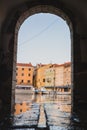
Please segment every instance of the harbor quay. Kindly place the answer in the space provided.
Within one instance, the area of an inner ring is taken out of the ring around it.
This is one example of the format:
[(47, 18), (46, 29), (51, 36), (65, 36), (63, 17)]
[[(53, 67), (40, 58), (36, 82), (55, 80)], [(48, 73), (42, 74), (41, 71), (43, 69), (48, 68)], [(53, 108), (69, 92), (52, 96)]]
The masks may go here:
[[(9, 130), (19, 130), (17, 129), (26, 130), (85, 130), (85, 129), (82, 124), (83, 122), (80, 121), (79, 116), (75, 115), (75, 112), (73, 116), (72, 117), (71, 106), (71, 95), (67, 95), (43, 94), (34, 94), (24, 95), (19, 94), (15, 95), (15, 109), (14, 118), (11, 127), (9, 127)], [(84, 127), (86, 125), (85, 123)]]

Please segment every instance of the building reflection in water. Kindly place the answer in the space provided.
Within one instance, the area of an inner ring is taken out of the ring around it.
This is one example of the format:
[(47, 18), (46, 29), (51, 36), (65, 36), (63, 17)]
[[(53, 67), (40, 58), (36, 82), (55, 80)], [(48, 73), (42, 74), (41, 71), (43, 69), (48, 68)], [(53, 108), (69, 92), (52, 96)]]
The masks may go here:
[[(51, 95), (47, 94), (45, 95), (37, 94), (35, 95), (16, 95), (15, 110), (15, 114), (14, 112), (15, 118), (15, 122), (14, 124), (19, 126), (20, 125), (29, 125), (29, 127), (33, 125), (33, 126), (38, 127), (49, 127), (54, 125), (55, 126), (67, 127), (70, 123), (71, 109), (71, 95)], [(21, 119), (21, 121), (19, 117), (23, 118)], [(20, 116), (21, 115), (23, 116)]]
[(14, 114), (16, 115), (26, 112), (26, 111), (30, 110), (30, 106), (29, 108), (30, 104), (30, 103), (23, 102), (21, 103), (16, 103), (15, 106), (15, 110)]

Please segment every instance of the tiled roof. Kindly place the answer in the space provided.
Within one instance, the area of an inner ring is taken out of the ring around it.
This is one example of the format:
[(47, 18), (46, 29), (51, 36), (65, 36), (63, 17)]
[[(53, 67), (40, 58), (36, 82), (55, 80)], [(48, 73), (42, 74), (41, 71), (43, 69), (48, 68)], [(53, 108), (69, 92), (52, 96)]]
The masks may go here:
[(31, 63), (17, 63), (17, 66), (28, 67), (33, 67)]

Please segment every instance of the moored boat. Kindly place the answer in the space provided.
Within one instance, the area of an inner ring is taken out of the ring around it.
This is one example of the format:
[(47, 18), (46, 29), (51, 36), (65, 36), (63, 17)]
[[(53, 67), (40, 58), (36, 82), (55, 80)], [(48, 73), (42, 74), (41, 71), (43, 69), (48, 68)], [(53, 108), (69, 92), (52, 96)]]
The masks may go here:
[(15, 92), (15, 94), (33, 94), (33, 88), (34, 90), (33, 86), (23, 85), (16, 85)]

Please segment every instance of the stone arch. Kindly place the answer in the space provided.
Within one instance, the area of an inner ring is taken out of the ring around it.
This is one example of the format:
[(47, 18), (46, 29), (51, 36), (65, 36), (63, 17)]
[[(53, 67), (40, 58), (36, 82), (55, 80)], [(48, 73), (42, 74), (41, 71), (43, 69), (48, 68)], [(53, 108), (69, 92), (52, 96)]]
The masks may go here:
[[(34, 14), (41, 13), (48, 13), (53, 14), (60, 17), (64, 20), (66, 21), (66, 23), (69, 27), (71, 35), (71, 44), (73, 44), (73, 30), (72, 23), (70, 19), (62, 10), (55, 7), (51, 5), (52, 6), (48, 5), (39, 5), (35, 6), (31, 8), (25, 12), (23, 12), (23, 13), (19, 18), (17, 21), (15, 29), (15, 40), (14, 44), (17, 45), (17, 40), (18, 32), (22, 24), (26, 19)], [(72, 60), (73, 63), (73, 57), (71, 58)], [(15, 52), (17, 51), (16, 49)], [(73, 76), (73, 71), (72, 74)], [(73, 53), (73, 50), (72, 51)]]
[[(15, 29), (15, 40), (14, 44), (17, 45), (17, 40), (18, 32), (20, 28), (20, 27), (24, 21), (26, 19), (34, 14), (41, 13), (50, 13), (56, 15), (60, 17), (66, 21), (66, 24), (68, 24), (70, 30), (71, 36), (71, 45), (73, 42), (73, 28), (72, 23), (70, 19), (62, 10), (51, 5), (52, 6), (48, 5), (39, 5), (35, 6), (24, 12), (22, 14), (17, 21)], [(72, 61), (73, 63), (73, 59), (72, 57)]]
[[(4, 58), (6, 63), (2, 62), (2, 65), (7, 65), (6, 70), (8, 75), (8, 79), (6, 80), (5, 78), (5, 80), (6, 84), (7, 85), (2, 84), (4, 85), (1, 85), (5, 87), (6, 90), (6, 87), (4, 86), (7, 86), (9, 85), (8, 89), (8, 93), (6, 94), (10, 94), (8, 95), (10, 96), (6, 95), (6, 99), (10, 99), (8, 100), (9, 102), (9, 106), (6, 107), (8, 108), (7, 112), (9, 111), (8, 115), (9, 114), (14, 113), (14, 108), (15, 96), (15, 92), (16, 78), (15, 80), (16, 76), (16, 65), (17, 49), (17, 42), (18, 32), (21, 25), (25, 19), (34, 14), (39, 13), (49, 13), (54, 14), (58, 16), (59, 16), (65, 20), (66, 20), (66, 21), (69, 26), (71, 34), (72, 40), (73, 38), (73, 31), (72, 24), (70, 19), (67, 14), (62, 11), (62, 10), (55, 6), (47, 4), (38, 4), (33, 6), (28, 9), (27, 9), (24, 7), (24, 9), (21, 9), (22, 7), (15, 10), (14, 13), (9, 12), (11, 13), (10, 17), (7, 17), (6, 21), (8, 22), (3, 24), (4, 28), (3, 29), (5, 30), (1, 30), (4, 32), (3, 37), (5, 38), (3, 42), (4, 44), (3, 44), (5, 51), (3, 51), (3, 57), (4, 55), (3, 60)], [(5, 43), (6, 45), (6, 50), (5, 48)], [(8, 80), (8, 82), (6, 82), (7, 80)], [(4, 94), (4, 89), (3, 92)], [(7, 62), (6, 60), (7, 58)], [(9, 70), (9, 74), (8, 72)], [(1, 98), (3, 98), (2, 96)], [(6, 114), (5, 116), (7, 116)], [(5, 103), (4, 104), (5, 106)]]
[[(76, 0), (76, 4), (72, 1), (68, 2), (70, 1), (67, 0), (67, 2), (62, 0), (60, 1), (54, 0), (56, 1), (50, 0), (45, 0), (39, 1), (41, 0), (34, 0), (28, 1), (22, 0), (21, 2), (17, 2), (16, 0), (14, 2), (12, 1), (14, 5), (14, 7), (10, 2), (8, 8), (6, 8), (7, 12), (4, 11), (2, 14), (3, 18), (0, 21), (1, 22), (0, 29), (0, 56), (0, 74), (1, 80), (0, 84), (1, 88), (0, 97), (0, 103), (2, 104), (0, 110), (0, 121), (7, 118), (10, 114), (14, 112), (12, 108), (13, 108), (14, 104), (15, 94), (14, 86), (15, 86), (16, 61), (17, 45), (17, 37), (20, 26), (24, 20), (24, 19), (33, 14), (41, 12), (45, 13), (47, 12), (55, 14), (61, 17), (66, 20), (70, 28), (71, 36), (71, 44), (72, 52), (71, 57), (73, 57), (72, 65), (73, 71), (71, 72), (74, 72), (72, 79), (72, 83), (74, 83), (74, 91), (73, 89), (74, 95), (74, 102), (75, 110), (78, 110), (78, 104), (84, 101), (87, 101), (87, 78), (86, 80), (87, 74), (87, 35), (86, 37), (87, 31), (87, 15), (83, 12), (87, 10), (86, 9), (85, 4), (86, 6), (86, 0), (82, 5), (80, 0), (79, 4), (80, 10), (78, 7), (77, 0)], [(84, 91), (83, 86), (86, 86), (85, 90)]]
[[(70, 32), (71, 36), (71, 48), (72, 46), (71, 51), (71, 64), (73, 64), (73, 46), (72, 48), (73, 44), (73, 22), (72, 22), (70, 17), (65, 13), (64, 12), (64, 11), (52, 5), (47, 5), (41, 4), (43, 5), (37, 5), (29, 9), (21, 14), (22, 15), (18, 18), (15, 28), (15, 40), (14, 45), (15, 43), (17, 49), (17, 47), (17, 42), (18, 32), (22, 24), (26, 19), (34, 14), (41, 13), (50, 13), (60, 17), (64, 20), (66, 21), (66, 23), (69, 27)], [(72, 83), (72, 87), (74, 83), (73, 80), (73, 67), (72, 65), (72, 70), (71, 75), (72, 79), (71, 77), (72, 81), (71, 80)], [(73, 86), (72, 88), (72, 98), (73, 96)], [(13, 52), (16, 52), (15, 54), (17, 54), (17, 52), (16, 51), (18, 50), (16, 49), (15, 51)], [(15, 59), (14, 60), (15, 62)]]

